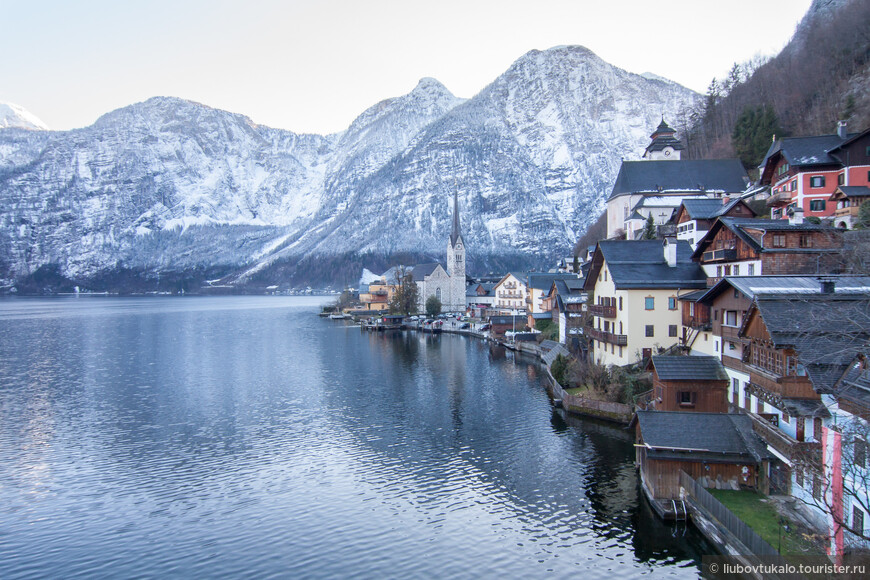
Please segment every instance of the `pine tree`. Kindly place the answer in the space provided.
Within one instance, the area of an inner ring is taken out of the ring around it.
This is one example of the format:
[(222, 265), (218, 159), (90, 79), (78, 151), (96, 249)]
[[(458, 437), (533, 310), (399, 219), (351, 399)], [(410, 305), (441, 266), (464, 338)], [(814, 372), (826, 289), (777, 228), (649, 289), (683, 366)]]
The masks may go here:
[(739, 158), (747, 169), (756, 168), (761, 162), (770, 146), (772, 135), (782, 134), (776, 115), (772, 108), (766, 105), (757, 108), (745, 107), (737, 120), (732, 135), (732, 144)]
[(656, 238), (656, 229), (653, 216), (651, 213), (647, 218), (642, 235), (642, 239), (651, 240)]

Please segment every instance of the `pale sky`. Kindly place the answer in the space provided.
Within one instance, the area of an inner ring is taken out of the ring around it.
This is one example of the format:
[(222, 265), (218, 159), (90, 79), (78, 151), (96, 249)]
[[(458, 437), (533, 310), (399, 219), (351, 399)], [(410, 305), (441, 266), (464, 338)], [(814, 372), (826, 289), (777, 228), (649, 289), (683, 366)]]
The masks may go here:
[(472, 97), (529, 50), (564, 45), (584, 45), (612, 64), (635, 73), (652, 72), (703, 93), (714, 76), (722, 78), (734, 62), (743, 62), (758, 54), (775, 54), (785, 45), (812, 0), (527, 0), (447, 0), (420, 2), (413, 0), (155, 0), (147, 2), (135, 0), (0, 0), (0, 101), (19, 104), (43, 120), (52, 130), (88, 126), (104, 113), (155, 96), (175, 96), (249, 116), (254, 122), (294, 131), (324, 134), (343, 130), (365, 109), (383, 99), (409, 93), (422, 77), (435, 77), (457, 96)]

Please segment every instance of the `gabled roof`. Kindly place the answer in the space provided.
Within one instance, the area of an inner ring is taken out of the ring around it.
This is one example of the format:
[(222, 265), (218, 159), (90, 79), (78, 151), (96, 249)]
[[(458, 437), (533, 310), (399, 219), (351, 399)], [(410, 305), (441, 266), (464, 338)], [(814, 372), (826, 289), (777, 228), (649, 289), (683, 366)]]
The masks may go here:
[(849, 366), (839, 382), (836, 386), (835, 395), (839, 398), (870, 408), (870, 367), (867, 363), (867, 353), (865, 352), (854, 360)]
[(870, 343), (870, 294), (804, 294), (800, 295), (758, 294), (744, 319), (741, 330), (742, 334), (755, 316), (760, 316), (776, 349), (791, 347), (797, 352), (801, 363), (806, 369), (816, 391), (830, 393), (834, 385), (857, 356), (867, 351)]
[(555, 280), (579, 279), (577, 275), (572, 273), (549, 273), (529, 272), (527, 279), (527, 286), (530, 288), (541, 289), (545, 289), (549, 290)]
[(423, 281), (425, 277), (430, 275), (441, 265), (437, 263), (428, 263), (426, 264), (418, 264), (414, 266), (412, 272), (414, 282)]
[(838, 148), (846, 141), (858, 135), (853, 133), (847, 136), (845, 140), (841, 138), (836, 134), (817, 136), (784, 138), (772, 143), (760, 166), (766, 167), (768, 160), (774, 157), (782, 157), (792, 166), (799, 167), (803, 166), (836, 165), (841, 164), (838, 160), (830, 155), (829, 151)]
[(719, 359), (712, 356), (652, 356), (651, 364), (660, 379), (666, 381), (728, 381), (729, 377)]
[(706, 276), (698, 263), (691, 261), (691, 246), (684, 240), (677, 241), (677, 258), (675, 266), (668, 266), (664, 256), (662, 240), (640, 240), (636, 241), (616, 240), (604, 240), (599, 243), (584, 287), (587, 291), (593, 289), (598, 276), (602, 260), (606, 262), (608, 270), (617, 289), (664, 288), (700, 289), (706, 287)]
[(833, 192), (830, 198), (833, 202), (838, 199), (849, 199), (863, 197), (870, 197), (870, 187), (864, 186), (838, 186), (834, 193)]
[[(480, 282), (482, 283), (474, 283), (466, 287), (466, 296), (471, 297), (478, 297), (491, 296), (495, 286), (495, 283), (486, 282), (486, 283)], [(485, 294), (478, 294), (478, 290), (479, 288), (484, 290)]]
[(735, 193), (744, 191), (750, 181), (739, 159), (725, 159), (723, 160), (707, 160), (623, 161), (609, 199), (613, 199), (621, 195), (647, 192), (660, 194), (667, 193), (699, 193), (712, 192)]
[[(778, 219), (774, 220), (770, 219), (719, 217), (706, 234), (699, 242), (692, 256), (695, 259), (699, 259), (721, 228), (726, 227), (756, 252), (767, 251), (783, 251), (785, 248), (770, 248), (769, 244), (762, 245), (763, 234), (757, 237), (751, 233), (754, 231), (765, 232), (808, 232), (819, 231), (840, 234), (837, 229), (826, 225), (816, 224), (806, 221), (800, 224), (793, 224), (786, 220)], [(817, 252), (824, 251), (818, 248), (812, 248), (808, 250)]]
[(755, 216), (755, 212), (740, 198), (731, 200), (727, 203), (723, 203), (721, 199), (715, 199), (706, 198), (702, 199), (684, 199), (682, 205), (689, 218), (695, 220), (702, 219), (711, 220), (725, 215), (739, 204), (743, 204)]
[(638, 411), (636, 415), (644, 444), (651, 448), (648, 452), (648, 456), (656, 458), (690, 458), (726, 461), (736, 461), (742, 458), (751, 458), (755, 463), (768, 458), (770, 454), (761, 440), (753, 431), (752, 420), (747, 414), (740, 414), (664, 411)]

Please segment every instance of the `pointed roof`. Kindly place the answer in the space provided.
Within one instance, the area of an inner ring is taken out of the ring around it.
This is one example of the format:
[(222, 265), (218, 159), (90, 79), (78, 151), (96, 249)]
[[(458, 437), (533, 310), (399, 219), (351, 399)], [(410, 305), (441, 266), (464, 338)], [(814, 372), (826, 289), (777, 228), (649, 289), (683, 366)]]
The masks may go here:
[(458, 197), (457, 192), (458, 191), (454, 190), (454, 201), (453, 222), (451, 234), (450, 238), (451, 246), (455, 246), (458, 240), (461, 236), (458, 203)]

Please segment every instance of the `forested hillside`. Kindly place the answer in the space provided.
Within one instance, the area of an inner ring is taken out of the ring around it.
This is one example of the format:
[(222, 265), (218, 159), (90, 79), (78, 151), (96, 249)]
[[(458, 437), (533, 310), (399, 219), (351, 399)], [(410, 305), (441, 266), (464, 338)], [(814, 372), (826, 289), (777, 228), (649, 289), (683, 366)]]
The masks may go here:
[(712, 80), (704, 101), (677, 120), (677, 127), (687, 146), (685, 158), (718, 158), (739, 156), (748, 169), (758, 166), (773, 136), (796, 136), (835, 133), (837, 120), (847, 120), (850, 132), (870, 127), (870, 3), (866, 0), (815, 0), (787, 46), (775, 57), (766, 61), (760, 58), (734, 66), (726, 78)]

